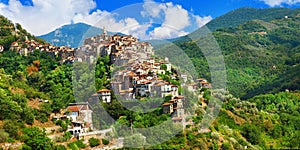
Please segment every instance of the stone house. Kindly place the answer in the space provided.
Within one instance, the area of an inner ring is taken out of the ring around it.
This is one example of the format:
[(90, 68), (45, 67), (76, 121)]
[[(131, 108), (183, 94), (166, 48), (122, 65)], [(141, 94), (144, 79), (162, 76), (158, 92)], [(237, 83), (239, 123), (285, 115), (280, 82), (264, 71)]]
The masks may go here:
[(98, 91), (97, 92), (99, 96), (102, 101), (102, 102), (106, 103), (110, 103), (111, 101), (111, 92), (110, 94), (111, 91), (107, 89), (103, 89)]
[(173, 103), (164, 103), (163, 106), (163, 111), (165, 114), (169, 114), (173, 113), (174, 109), (173, 108)]
[(71, 122), (78, 122), (78, 121), (86, 123), (92, 125), (92, 112), (93, 114), (92, 108), (89, 104), (88, 102), (83, 102), (81, 103), (70, 103), (66, 109), (66, 110), (70, 113), (66, 115), (73, 121)]

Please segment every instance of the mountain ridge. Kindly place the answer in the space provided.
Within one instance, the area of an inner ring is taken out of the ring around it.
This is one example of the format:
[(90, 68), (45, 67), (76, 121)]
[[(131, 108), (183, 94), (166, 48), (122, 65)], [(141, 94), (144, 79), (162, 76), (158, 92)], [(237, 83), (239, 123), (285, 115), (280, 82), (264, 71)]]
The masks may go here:
[[(96, 27), (80, 22), (81, 23), (70, 24), (64, 25), (58, 28), (53, 31), (43, 35), (38, 36), (38, 37), (43, 39), (55, 46), (68, 46), (74, 48), (81, 46), (83, 44), (83, 40), (87, 38), (101, 34), (102, 34), (103, 30), (103, 29)], [(116, 34), (125, 35), (121, 33), (109, 32), (108, 33), (109, 35)]]
[[(184, 36), (172, 39), (168, 39), (168, 41), (173, 42), (180, 42), (180, 41), (184, 42), (191, 41), (190, 37), (195, 37), (195, 35), (204, 30), (207, 30), (203, 28), (207, 28), (212, 32), (213, 32), (219, 29), (226, 28), (231, 28), (247, 22), (253, 20), (269, 21), (278, 18), (283, 18), (286, 16), (290, 15), (294, 15), (300, 12), (300, 8), (291, 9), (289, 8), (264, 8), (260, 9), (249, 7), (243, 7), (236, 9), (225, 14), (215, 18), (209, 22), (204, 26)], [(265, 15), (260, 15), (263, 14)]]
[[(300, 24), (299, 20), (300, 16), (300, 9), (294, 9), (289, 16), (276, 17), (272, 20), (266, 21), (256, 19), (244, 22), (235, 27), (223, 28), (207, 34), (212, 34), (220, 47), (225, 60), (226, 67), (227, 69), (228, 81), (227, 85), (230, 91), (234, 96), (247, 99), (259, 94), (270, 93), (268, 92), (274, 93), (286, 90), (284, 89), (296, 90), (300, 88), (297, 84), (300, 80), (295, 76), (289, 76), (287, 72), (292, 72), (297, 70), (294, 65), (299, 64), (299, 42), (300, 32), (298, 28)], [(210, 71), (206, 59), (197, 45), (197, 43), (201, 41), (201, 36), (208, 31), (204, 27), (184, 37), (182, 37), (172, 42), (182, 49), (190, 58), (193, 62), (200, 76), (210, 79)], [(289, 9), (270, 9), (275, 11), (280, 10), (291, 10)], [(160, 46), (166, 49), (168, 49), (168, 46)], [(176, 58), (178, 56), (172, 56)], [(191, 36), (193, 40), (190, 39)]]

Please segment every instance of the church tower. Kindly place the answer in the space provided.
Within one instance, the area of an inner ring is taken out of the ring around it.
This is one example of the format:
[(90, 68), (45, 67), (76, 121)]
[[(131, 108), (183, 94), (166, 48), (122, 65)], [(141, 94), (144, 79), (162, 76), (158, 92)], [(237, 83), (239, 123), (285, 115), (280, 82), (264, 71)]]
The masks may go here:
[(103, 27), (102, 32), (103, 35), (107, 35), (107, 31), (106, 31), (105, 27)]

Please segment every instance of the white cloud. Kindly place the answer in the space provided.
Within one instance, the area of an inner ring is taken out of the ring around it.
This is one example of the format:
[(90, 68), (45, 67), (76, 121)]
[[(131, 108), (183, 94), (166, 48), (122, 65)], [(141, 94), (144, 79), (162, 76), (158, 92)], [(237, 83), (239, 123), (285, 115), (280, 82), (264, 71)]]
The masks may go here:
[(8, 5), (0, 3), (0, 13), (7, 17), (14, 22), (18, 22), (27, 30), (35, 35), (39, 35), (47, 33), (52, 31), (61, 26), (65, 24), (70, 24), (72, 20), (75, 23), (81, 22), (96, 26), (101, 28), (105, 26), (109, 31), (116, 32), (122, 32), (126, 34), (135, 33), (131, 30), (135, 29), (138, 30), (138, 33), (142, 33), (142, 29), (146, 31), (145, 26), (140, 24), (133, 18), (126, 18), (119, 20), (115, 20), (115, 14), (105, 11), (97, 10), (89, 15), (90, 10), (94, 9), (97, 6), (93, 0), (33, 0), (33, 6), (24, 6), (17, 0), (10, 0)]
[(201, 17), (196, 15), (193, 15), (193, 16), (195, 19), (198, 27), (201, 27), (208, 23), (208, 22), (212, 20), (212, 17), (210, 16)]
[(300, 0), (260, 0), (262, 1), (268, 5), (272, 7), (277, 6), (281, 6), (283, 4), (293, 5), (299, 3), (300, 3)]
[(158, 3), (154, 2), (151, 0), (144, 0), (143, 9), (143, 11), (141, 11), (142, 16), (145, 17), (159, 17), (162, 10), (164, 6)]
[[(66, 24), (82, 22), (91, 25), (99, 27), (106, 27), (107, 30), (114, 32), (121, 32), (126, 34), (130, 34), (139, 38), (144, 39), (154, 38), (158, 39), (165, 38), (172, 38), (184, 35), (194, 30), (198, 27), (202, 26), (211, 20), (211, 16), (201, 17), (190, 13), (185, 9), (182, 6), (171, 3), (173, 2), (163, 3), (158, 3), (151, 0), (144, 0), (143, 8), (139, 15), (132, 17), (128, 17), (124, 16), (120, 18), (120, 14), (117, 12), (110, 12), (103, 10), (97, 10), (90, 13), (90, 11), (96, 8), (96, 3), (92, 0), (32, 0), (34, 6), (25, 6), (20, 3), (19, 0), (10, 0), (7, 5), (0, 2), (0, 14), (5, 16), (14, 22), (18, 22), (31, 33), (38, 35), (45, 34), (54, 30)], [(155, 28), (151, 31), (147, 31), (151, 25), (150, 23), (161, 24), (161, 26)], [(140, 18), (148, 19), (148, 23), (139, 22)]]
[(147, 17), (156, 18), (154, 19), (159, 19), (160, 23), (161, 23), (165, 25), (171, 26), (180, 30), (190, 25), (189, 15), (188, 11), (182, 8), (182, 6), (178, 5), (174, 5), (174, 4), (170, 2), (166, 3), (157, 3), (151, 0), (145, 0), (144, 2), (143, 9), (145, 9), (141, 12), (142, 16)]
[(18, 22), (25, 28), (33, 34), (38, 35), (46, 33), (52, 31), (57, 28), (65, 24), (69, 24), (73, 18), (77, 14), (88, 14), (90, 10), (96, 7), (96, 3), (92, 0), (32, 0), (34, 6), (24, 6), (17, 0), (10, 0), (7, 6), (2, 4), (0, 8), (0, 13), (8, 18), (14, 22)]
[(171, 26), (179, 30), (183, 29), (188, 26), (190, 25), (190, 18), (187, 10), (183, 9), (180, 5), (174, 5), (171, 3), (166, 3), (166, 6), (164, 11), (165, 13), (165, 19), (164, 24)]
[(163, 25), (159, 27), (157, 27), (151, 32), (150, 33), (150, 37), (156, 39), (178, 37), (186, 34), (192, 30), (188, 31), (186, 29), (191, 27), (195, 30), (196, 28), (201, 27), (210, 21), (213, 18), (210, 16), (200, 17), (200, 16), (190, 13), (180, 5), (173, 4), (172, 2), (164, 3), (157, 3), (152, 0), (144, 0), (143, 11), (141, 12), (142, 16), (146, 17), (150, 17), (153, 20), (157, 21)]
[(147, 25), (142, 25), (134, 18), (125, 18), (120, 20), (116, 20), (115, 17), (117, 14), (106, 12), (108, 11), (102, 11), (98, 10), (90, 14), (84, 14), (86, 15), (80, 14), (76, 15), (73, 20), (75, 23), (80, 22), (81, 22), (95, 26), (101, 28), (105, 27), (108, 31), (115, 32), (120, 32), (126, 34), (130, 34), (138, 37), (144, 39), (147, 37), (146, 32), (149, 29), (147, 28), (151, 25), (145, 24)]
[(163, 26), (155, 28), (154, 30), (149, 33), (151, 39), (168, 39), (176, 37), (183, 36), (188, 34), (189, 33), (182, 30), (176, 30), (176, 29), (169, 26), (163, 25)]

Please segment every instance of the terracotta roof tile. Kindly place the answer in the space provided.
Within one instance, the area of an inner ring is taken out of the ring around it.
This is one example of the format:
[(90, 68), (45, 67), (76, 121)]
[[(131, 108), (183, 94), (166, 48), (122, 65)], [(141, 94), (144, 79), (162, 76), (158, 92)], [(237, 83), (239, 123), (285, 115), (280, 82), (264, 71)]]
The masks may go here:
[(69, 106), (68, 105), (67, 110), (72, 112), (76, 112), (80, 111), (80, 107), (78, 106)]

